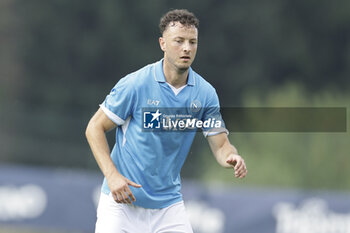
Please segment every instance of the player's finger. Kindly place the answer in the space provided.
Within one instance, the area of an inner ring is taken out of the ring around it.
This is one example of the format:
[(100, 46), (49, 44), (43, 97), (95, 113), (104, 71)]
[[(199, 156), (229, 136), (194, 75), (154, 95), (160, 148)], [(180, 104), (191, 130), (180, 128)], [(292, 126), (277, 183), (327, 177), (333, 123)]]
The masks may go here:
[(124, 198), (122, 192), (119, 192), (118, 195), (118, 199), (120, 203), (124, 203)]
[(235, 176), (237, 178), (239, 178), (242, 174), (244, 172), (240, 171), (236, 171)]
[(115, 197), (116, 197), (115, 200), (117, 203), (121, 203), (121, 198), (119, 194), (117, 193), (116, 192)]
[(246, 167), (244, 163), (243, 162), (240, 166), (236, 167), (235, 166), (235, 171), (240, 172), (246, 170)]
[(125, 188), (127, 189), (125, 190), (128, 195), (133, 202), (137, 201), (136, 200), (136, 199), (129, 188)]
[(127, 203), (131, 204), (131, 201), (126, 193), (127, 192), (121, 192), (121, 194), (123, 198), (122, 202), (125, 203)]
[(230, 160), (226, 160), (226, 164), (227, 163), (233, 166), (236, 166), (237, 162), (237, 161), (233, 159), (228, 159)]
[(244, 166), (240, 167), (240, 169), (236, 170), (235, 171), (235, 176), (238, 178), (242, 176), (242, 175), (246, 170), (245, 166)]
[(236, 170), (242, 169), (241, 168), (243, 164), (243, 161), (242, 160), (238, 160), (236, 165), (234, 167), (235, 171)]
[(248, 171), (247, 170), (242, 174), (241, 174), (239, 178), (244, 178), (246, 176)]
[(118, 202), (118, 198), (116, 194), (112, 192), (112, 196), (115, 201)]
[(241, 171), (237, 176), (237, 178), (244, 178), (246, 176), (247, 172), (247, 170), (245, 169)]
[(235, 175), (236, 176), (234, 177), (239, 178), (241, 174), (241, 172), (237, 172), (236, 170)]
[(127, 180), (129, 186), (130, 185), (137, 188), (143, 187), (141, 185), (129, 180)]
[(239, 176), (243, 171), (244, 173), (244, 169), (242, 168), (240, 169), (235, 169), (235, 175), (236, 177)]

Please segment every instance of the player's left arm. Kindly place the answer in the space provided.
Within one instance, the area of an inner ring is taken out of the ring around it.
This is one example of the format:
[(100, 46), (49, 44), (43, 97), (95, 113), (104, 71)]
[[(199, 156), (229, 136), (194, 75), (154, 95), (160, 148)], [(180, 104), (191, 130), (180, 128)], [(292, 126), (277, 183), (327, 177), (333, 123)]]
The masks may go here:
[(216, 135), (206, 137), (209, 143), (209, 144), (214, 156), (219, 164), (224, 167), (227, 168), (234, 168), (235, 172), (235, 177), (238, 178), (244, 178), (247, 174), (248, 171), (244, 160), (240, 155), (238, 155), (237, 149), (230, 143), (226, 133), (221, 133)]

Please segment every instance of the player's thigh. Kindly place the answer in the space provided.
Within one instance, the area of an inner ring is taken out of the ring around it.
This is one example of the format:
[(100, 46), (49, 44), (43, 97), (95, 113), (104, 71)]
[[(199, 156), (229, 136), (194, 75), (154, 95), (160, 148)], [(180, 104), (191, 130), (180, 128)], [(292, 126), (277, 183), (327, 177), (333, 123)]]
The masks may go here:
[(154, 217), (154, 231), (152, 232), (159, 233), (193, 233), (193, 231), (183, 202), (179, 202), (172, 205), (159, 211)]
[(112, 197), (102, 193), (101, 194), (97, 210), (97, 220), (96, 224), (95, 233), (121, 233), (132, 232), (131, 229), (128, 229), (128, 224), (127, 217), (123, 209), (122, 205), (115, 202)]

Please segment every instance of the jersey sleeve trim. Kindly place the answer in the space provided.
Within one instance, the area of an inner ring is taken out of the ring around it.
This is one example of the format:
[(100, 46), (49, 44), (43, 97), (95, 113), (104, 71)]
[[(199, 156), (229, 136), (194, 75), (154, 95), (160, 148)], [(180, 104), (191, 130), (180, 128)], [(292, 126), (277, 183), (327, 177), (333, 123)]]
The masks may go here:
[(206, 130), (208, 131), (203, 131), (204, 138), (205, 137), (212, 136), (222, 133), (226, 133), (228, 136), (229, 132), (226, 128), (214, 128), (216, 129)]
[(114, 113), (104, 106), (104, 103), (103, 103), (99, 105), (102, 110), (107, 116), (109, 118), (116, 124), (118, 125), (122, 125), (126, 122), (125, 121)]

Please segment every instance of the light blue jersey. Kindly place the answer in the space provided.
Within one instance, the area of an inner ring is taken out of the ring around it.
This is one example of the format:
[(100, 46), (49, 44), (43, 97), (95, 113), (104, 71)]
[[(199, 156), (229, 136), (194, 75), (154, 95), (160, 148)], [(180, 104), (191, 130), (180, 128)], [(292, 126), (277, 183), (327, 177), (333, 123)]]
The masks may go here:
[[(158, 131), (145, 131), (145, 121), (147, 117), (143, 109), (186, 108), (201, 108), (200, 117), (203, 121), (213, 116), (219, 117), (219, 101), (215, 89), (199, 75), (190, 68), (188, 78), (187, 85), (176, 95), (166, 80), (163, 71), (163, 60), (149, 65), (121, 79), (112, 90), (100, 107), (111, 120), (118, 125), (116, 132), (116, 143), (111, 153), (111, 157), (120, 173), (130, 180), (142, 185), (141, 189), (129, 186), (136, 199), (135, 205), (151, 209), (163, 208), (182, 200), (180, 172), (189, 151), (195, 135), (195, 131), (174, 131), (170, 132)], [(204, 136), (228, 131), (223, 127), (213, 132), (209, 130), (204, 130)], [(151, 113), (148, 125), (157, 126), (152, 123), (159, 119), (157, 113)], [(107, 183), (106, 178), (103, 183), (102, 190), (106, 195), (110, 193)]]

